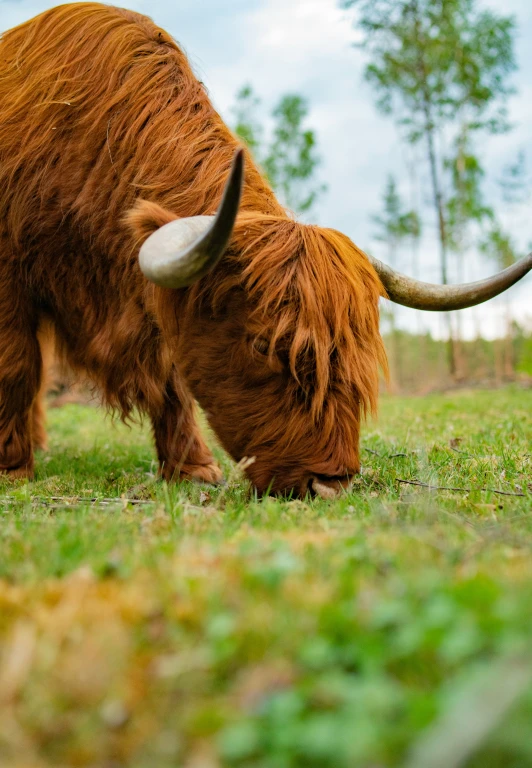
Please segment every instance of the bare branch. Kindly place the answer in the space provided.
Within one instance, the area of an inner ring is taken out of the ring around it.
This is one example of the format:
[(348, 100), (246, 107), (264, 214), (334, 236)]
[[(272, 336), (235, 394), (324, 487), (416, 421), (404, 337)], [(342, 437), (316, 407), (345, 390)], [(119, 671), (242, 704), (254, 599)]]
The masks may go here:
[(443, 490), (455, 492), (468, 493), (475, 491), (484, 491), (506, 496), (525, 497), (526, 493), (519, 493), (500, 490), (487, 487), (473, 488), (460, 488), (456, 487), (434, 486), (427, 483), (399, 478), (396, 478), (396, 482), (402, 484), (406, 484), (421, 487), (431, 491), (443, 491)]

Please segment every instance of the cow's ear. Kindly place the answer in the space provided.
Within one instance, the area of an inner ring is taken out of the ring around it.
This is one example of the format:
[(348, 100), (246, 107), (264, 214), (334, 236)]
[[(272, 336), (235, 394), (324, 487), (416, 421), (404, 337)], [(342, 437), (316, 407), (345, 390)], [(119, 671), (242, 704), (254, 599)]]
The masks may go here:
[(139, 199), (131, 209), (125, 214), (124, 219), (125, 224), (133, 234), (137, 242), (141, 244), (154, 232), (162, 226), (178, 218), (175, 214), (163, 208), (156, 203), (145, 200)]

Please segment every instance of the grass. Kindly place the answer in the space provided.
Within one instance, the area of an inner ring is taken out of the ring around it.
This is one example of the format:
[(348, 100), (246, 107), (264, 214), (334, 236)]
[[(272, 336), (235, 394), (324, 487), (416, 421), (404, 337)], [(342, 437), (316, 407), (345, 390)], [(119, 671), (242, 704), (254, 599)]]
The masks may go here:
[[(383, 400), (379, 422), (367, 426), (362, 439), (364, 472), (350, 493), (337, 502), (253, 499), (246, 483), (220, 452), (230, 482), (219, 490), (185, 483), (171, 488), (157, 481), (149, 430), (114, 425), (98, 410), (73, 406), (50, 412), (50, 453), (39, 457), (34, 483), (0, 481), (0, 765), (4, 768), (118, 768), (217, 768), (224, 765), (246, 768), (335, 768), (399, 766), (406, 768), (525, 768), (532, 765), (532, 391), (508, 390)], [(454, 492), (401, 483), (400, 479), (465, 490)], [(521, 495), (499, 495), (484, 487)]]

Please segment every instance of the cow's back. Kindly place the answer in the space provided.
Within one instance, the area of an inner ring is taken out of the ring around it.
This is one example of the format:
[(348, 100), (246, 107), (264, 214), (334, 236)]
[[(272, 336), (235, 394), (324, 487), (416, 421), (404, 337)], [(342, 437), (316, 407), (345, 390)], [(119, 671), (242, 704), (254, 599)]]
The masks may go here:
[[(169, 35), (147, 18), (133, 12), (94, 3), (81, 3), (56, 7), (4, 34), (0, 42), (0, 216), (14, 243), (26, 243), (37, 238), (80, 238), (95, 248), (126, 259), (122, 216), (137, 196), (151, 198), (182, 216), (215, 211), (237, 142), (214, 109), (202, 84), (194, 77), (186, 57)], [(264, 207), (278, 213), (280, 208), (252, 164), (248, 162), (248, 182), (243, 207)]]

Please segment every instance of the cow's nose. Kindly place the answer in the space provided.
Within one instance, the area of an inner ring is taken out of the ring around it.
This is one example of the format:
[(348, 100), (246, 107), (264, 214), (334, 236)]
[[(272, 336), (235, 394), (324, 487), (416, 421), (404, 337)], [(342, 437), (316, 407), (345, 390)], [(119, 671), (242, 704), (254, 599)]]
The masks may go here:
[(350, 482), (350, 476), (346, 472), (345, 474), (336, 476), (316, 475), (311, 478), (309, 486), (313, 493), (323, 499), (331, 500), (339, 497), (348, 487)]

